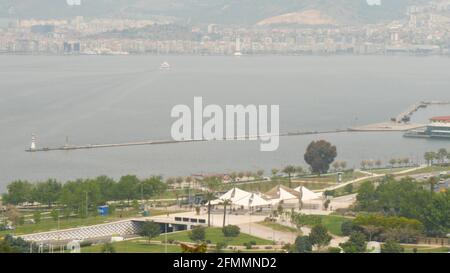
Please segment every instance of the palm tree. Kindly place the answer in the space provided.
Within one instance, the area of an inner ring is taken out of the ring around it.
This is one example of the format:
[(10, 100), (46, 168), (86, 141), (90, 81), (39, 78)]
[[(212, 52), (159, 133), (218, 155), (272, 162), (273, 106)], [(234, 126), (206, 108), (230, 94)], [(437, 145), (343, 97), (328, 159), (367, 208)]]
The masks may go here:
[(286, 166), (283, 170), (283, 174), (284, 173), (288, 175), (289, 183), (289, 188), (292, 188), (291, 179), (292, 174), (295, 173), (296, 169), (294, 166), (290, 165)]
[(341, 161), (340, 163), (340, 167), (343, 171), (344, 170), (347, 168), (347, 162), (345, 161)]
[(435, 186), (438, 182), (438, 179), (436, 177), (432, 177), (428, 179), (428, 183), (430, 184), (430, 190), (432, 194), (434, 191)]
[(448, 153), (446, 149), (445, 148), (441, 148), (437, 153), (437, 157), (439, 160), (439, 161), (441, 164), (444, 163), (444, 159), (447, 157)]
[(395, 167), (396, 163), (397, 165), (397, 160), (393, 158), (392, 159), (391, 158), (389, 162), (392, 167)]
[(207, 192), (206, 196), (205, 197), (208, 202), (208, 210), (207, 208), (208, 214), (208, 227), (212, 226), (211, 225), (210, 221), (211, 211), (211, 201), (215, 199), (215, 196), (213, 192)]
[(228, 205), (231, 205), (231, 200), (227, 199), (228, 200), (225, 200), (221, 203), (224, 207), (223, 223), (223, 227), (225, 227), (226, 221), (226, 209)]
[(338, 171), (340, 167), (340, 162), (339, 161), (335, 161), (332, 165), (332, 166), (336, 172), (337, 171)]
[(375, 164), (377, 167), (378, 168), (380, 168), (382, 164), (381, 160), (377, 160), (376, 159)]
[(274, 167), (271, 171), (273, 177), (274, 177), (278, 174), (279, 170), (275, 168)]
[(365, 169), (367, 165), (367, 161), (366, 160), (362, 160), (360, 164), (361, 164), (362, 169)]
[(435, 157), (434, 153), (432, 152), (425, 152), (424, 157), (425, 161), (427, 162), (428, 166), (431, 166)]

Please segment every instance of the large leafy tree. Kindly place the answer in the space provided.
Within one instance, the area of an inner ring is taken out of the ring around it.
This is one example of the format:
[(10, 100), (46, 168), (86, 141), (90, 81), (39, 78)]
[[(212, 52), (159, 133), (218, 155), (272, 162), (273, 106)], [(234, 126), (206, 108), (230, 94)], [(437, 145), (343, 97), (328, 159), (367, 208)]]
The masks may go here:
[(339, 246), (343, 249), (345, 253), (361, 253), (365, 252), (367, 244), (366, 241), (366, 237), (363, 233), (359, 232), (355, 232), (353, 233), (352, 233), (348, 241), (344, 243), (339, 244)]
[(320, 140), (318, 141), (314, 141), (309, 144), (304, 155), (304, 159), (310, 166), (313, 172), (319, 174), (327, 173), (330, 167), (330, 165), (335, 159), (337, 155), (337, 150), (335, 146), (328, 142), (324, 140)]
[(295, 251), (298, 253), (308, 253), (312, 252), (312, 245), (309, 236), (298, 236), (295, 241)]
[(160, 235), (161, 231), (161, 228), (159, 224), (152, 221), (146, 221), (142, 226), (141, 235), (147, 237), (149, 242), (150, 242), (151, 239), (156, 237)]
[(46, 204), (50, 207), (57, 201), (60, 195), (62, 188), (62, 184), (53, 179), (46, 180), (48, 181), (37, 183), (36, 185), (33, 192), (34, 198), (36, 201), (42, 204)]
[(138, 196), (138, 187), (140, 182), (138, 178), (136, 176), (132, 175), (129, 175), (121, 177), (116, 187), (116, 196), (121, 200), (127, 200), (127, 201), (129, 205), (130, 201)]
[(319, 249), (329, 244), (332, 238), (328, 233), (327, 229), (324, 225), (320, 224), (319, 225), (315, 225), (311, 230), (309, 237), (311, 244), (316, 245)]
[(11, 183), (7, 186), (7, 194), (3, 195), (3, 201), (6, 203), (16, 205), (26, 202), (30, 202), (33, 201), (33, 184), (27, 181), (18, 180)]

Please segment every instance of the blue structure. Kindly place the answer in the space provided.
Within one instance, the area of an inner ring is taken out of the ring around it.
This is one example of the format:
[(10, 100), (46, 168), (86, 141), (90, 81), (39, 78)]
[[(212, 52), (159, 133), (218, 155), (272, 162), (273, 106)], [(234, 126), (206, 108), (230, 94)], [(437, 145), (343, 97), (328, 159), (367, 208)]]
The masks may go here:
[(98, 212), (100, 216), (108, 216), (109, 212), (109, 206), (105, 205), (106, 206), (99, 206), (98, 208)]

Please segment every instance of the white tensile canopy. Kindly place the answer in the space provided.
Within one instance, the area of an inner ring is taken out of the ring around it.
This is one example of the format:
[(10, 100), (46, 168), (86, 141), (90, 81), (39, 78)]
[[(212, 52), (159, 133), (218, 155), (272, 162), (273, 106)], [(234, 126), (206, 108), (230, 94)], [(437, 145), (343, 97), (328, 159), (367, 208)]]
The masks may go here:
[(212, 205), (216, 205), (221, 203), (226, 200), (230, 200), (233, 205), (236, 201), (237, 201), (242, 199), (250, 195), (251, 195), (251, 193), (240, 189), (235, 187), (224, 194), (217, 199), (212, 201), (211, 202)]
[(310, 190), (303, 186), (300, 186), (294, 189), (294, 190), (300, 193), (301, 191), (302, 193), (302, 202), (320, 198), (322, 194), (316, 193)]
[(232, 203), (235, 205), (247, 207), (253, 207), (266, 206), (271, 204), (271, 203), (258, 195), (254, 193), (251, 193), (243, 198)]
[(282, 185), (278, 185), (270, 190), (266, 193), (266, 196), (268, 196), (270, 203), (275, 205), (276, 204), (282, 201), (293, 200), (297, 199), (297, 201), (299, 197), (299, 193), (293, 190)]

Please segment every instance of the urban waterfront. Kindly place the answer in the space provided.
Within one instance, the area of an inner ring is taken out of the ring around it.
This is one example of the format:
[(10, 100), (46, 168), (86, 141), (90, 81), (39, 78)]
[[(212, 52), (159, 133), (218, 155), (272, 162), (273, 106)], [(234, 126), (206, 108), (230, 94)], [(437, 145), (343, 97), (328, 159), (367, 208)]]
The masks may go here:
[[(352, 56), (304, 57), (257, 57), (121, 56), (0, 56), (0, 150), (3, 155), (0, 164), (0, 192), (5, 189), (6, 184), (16, 179), (28, 179), (32, 181), (52, 177), (63, 180), (106, 174), (115, 177), (131, 173), (143, 177), (160, 174), (165, 176), (264, 169), (268, 172), (272, 168), (291, 164), (304, 165), (303, 154), (307, 145), (314, 139), (326, 139), (338, 147), (338, 160), (346, 160), (350, 167), (358, 167), (362, 159), (381, 159), (386, 165), (391, 157), (408, 157), (415, 162), (423, 162), (423, 152), (449, 146), (448, 140), (404, 139), (401, 132), (341, 133), (317, 135), (281, 137), (279, 151), (266, 153), (259, 151), (258, 142), (218, 142), (177, 144), (31, 154), (23, 152), (29, 145), (32, 133), (37, 134), (37, 144), (42, 147), (64, 145), (67, 136), (70, 144), (88, 144), (169, 139), (171, 126), (174, 120), (170, 117), (170, 109), (177, 104), (192, 104), (193, 96), (202, 96), (208, 104), (280, 104), (280, 132), (345, 129), (350, 127), (388, 120), (421, 100), (450, 100), (448, 72), (450, 68), (450, 59), (445, 57)], [(433, 115), (449, 115), (450, 107), (434, 106), (419, 111), (413, 115), (413, 121), (424, 123)], [(158, 69), (163, 61), (169, 62), (173, 70), (163, 72)]]

